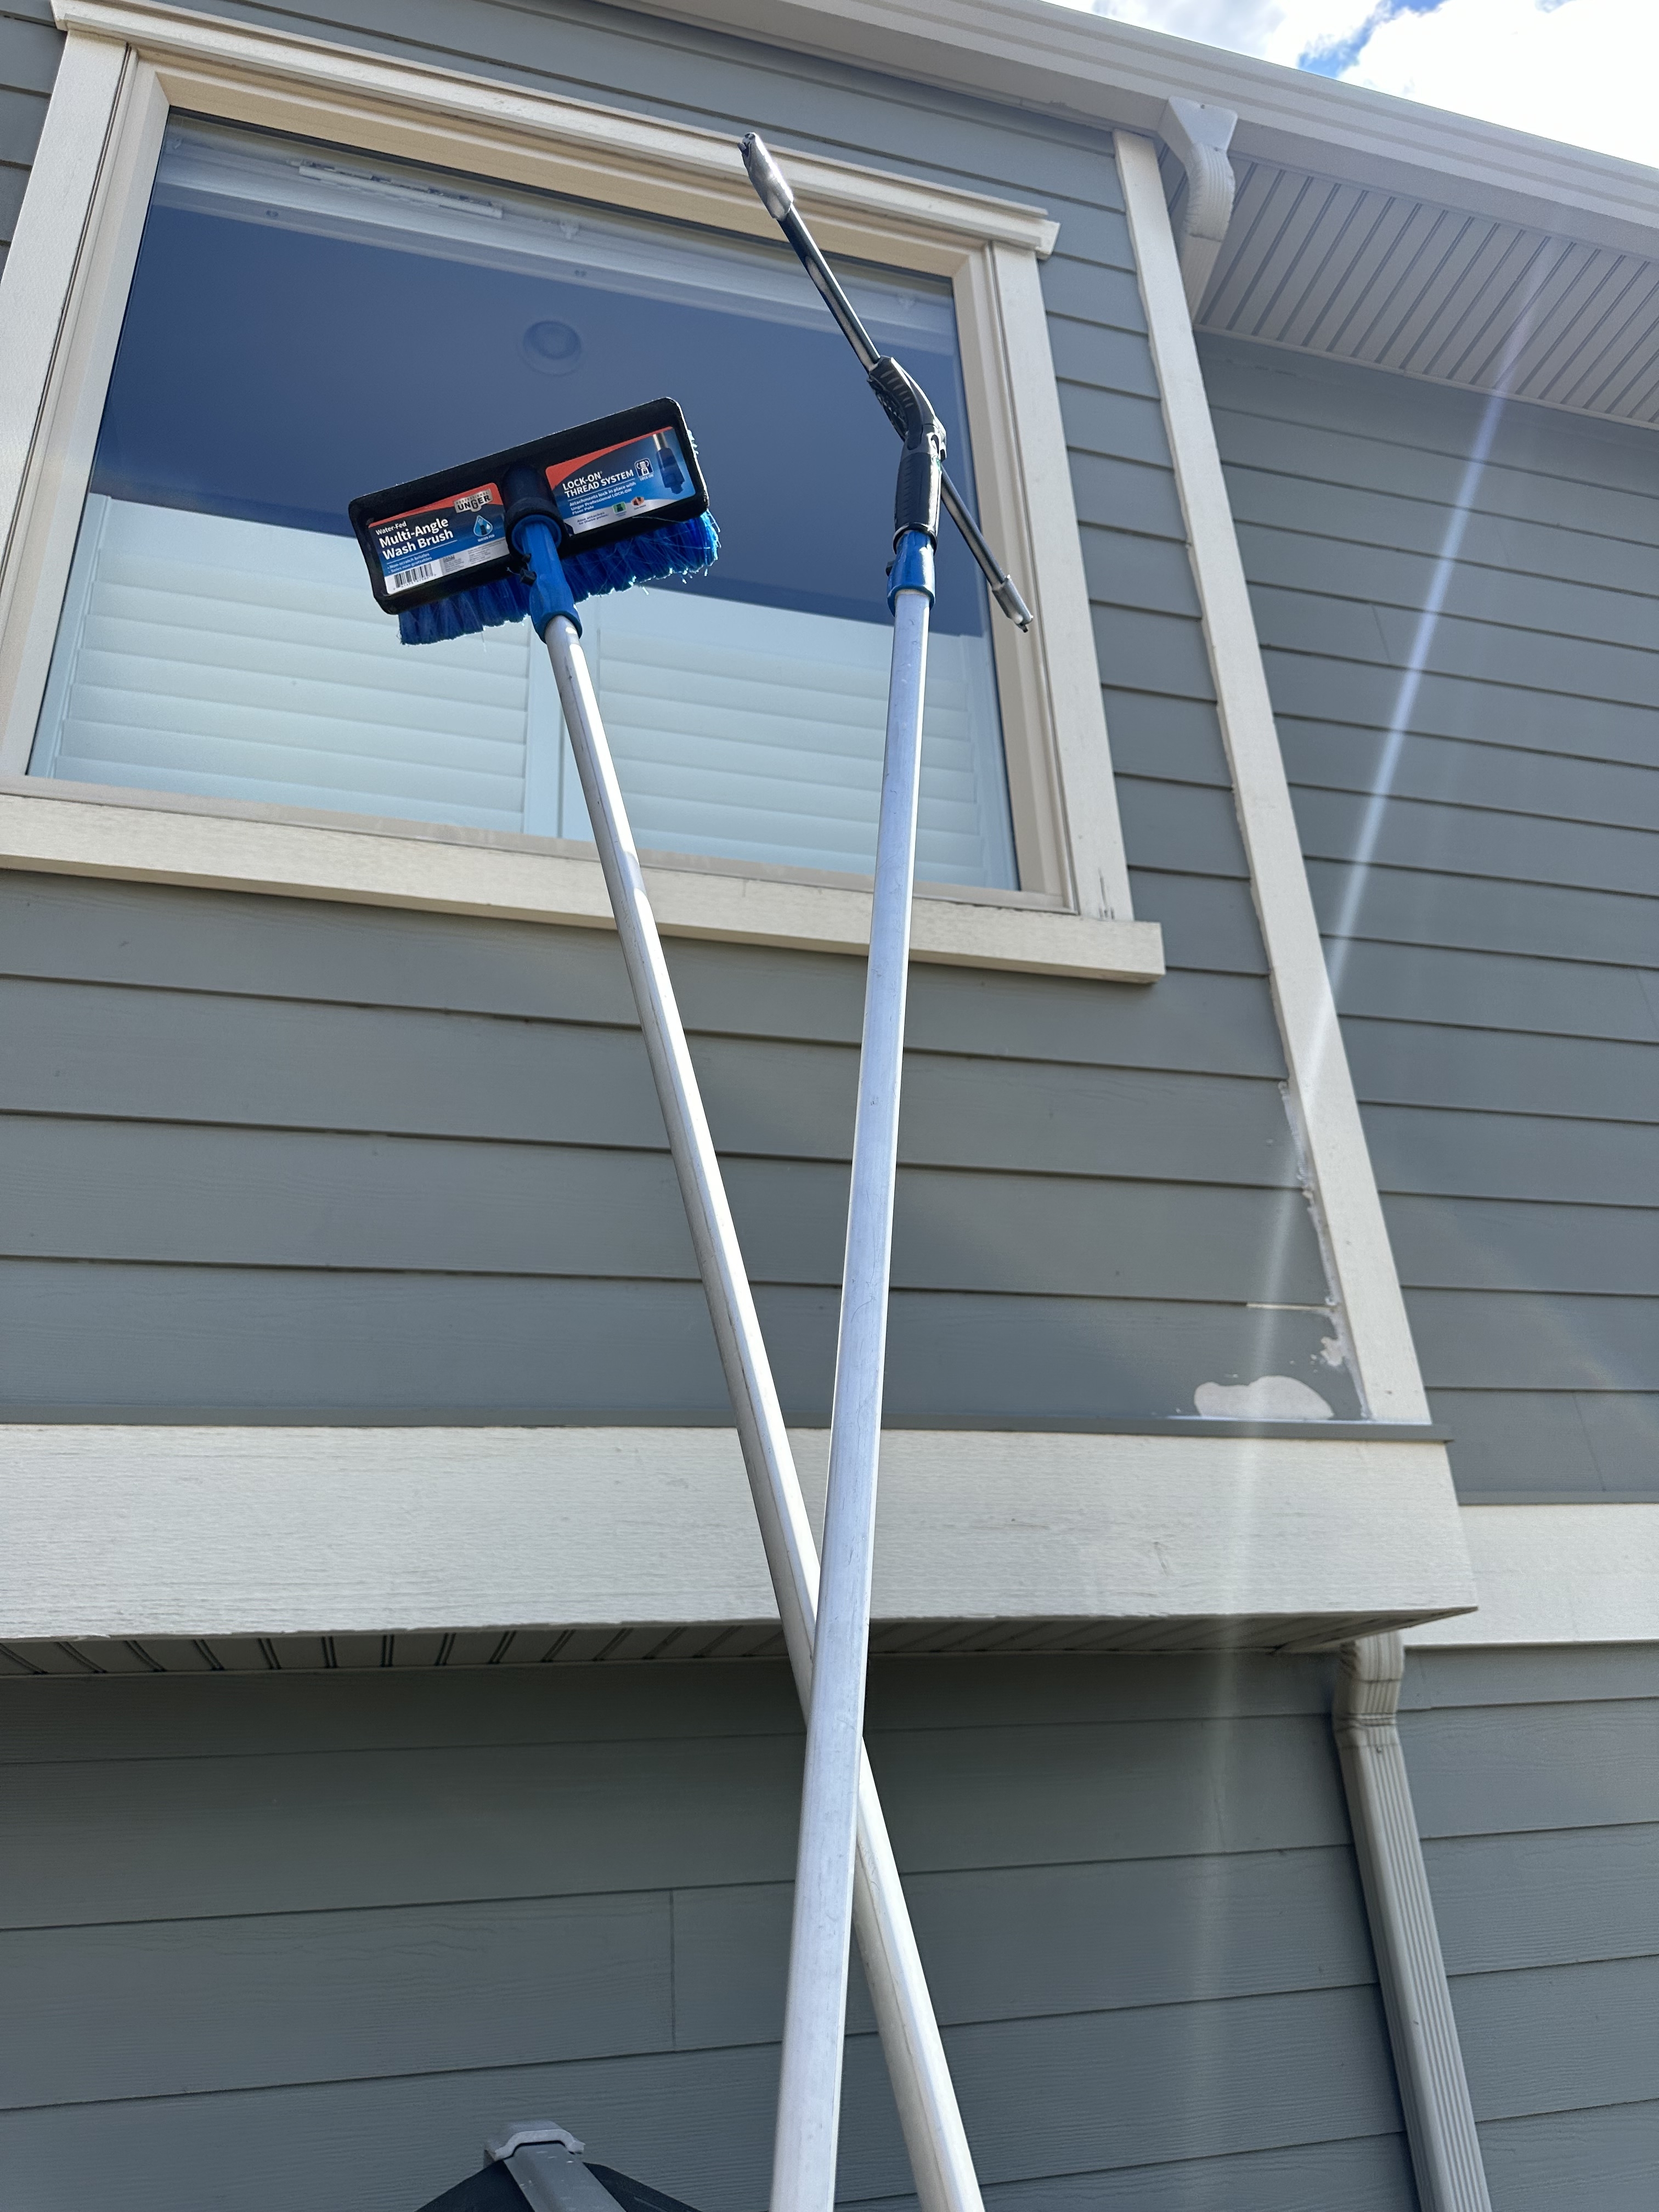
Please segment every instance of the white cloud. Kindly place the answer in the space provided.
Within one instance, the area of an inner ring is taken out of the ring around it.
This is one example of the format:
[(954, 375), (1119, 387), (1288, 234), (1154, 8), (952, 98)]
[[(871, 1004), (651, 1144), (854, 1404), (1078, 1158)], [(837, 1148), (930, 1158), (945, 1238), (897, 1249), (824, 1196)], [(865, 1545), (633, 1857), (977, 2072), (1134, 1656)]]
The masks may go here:
[(1349, 37), (1359, 30), (1374, 10), (1377, 0), (1095, 0), (1095, 12), (1171, 34), (1294, 65), (1309, 50)]
[(1659, 70), (1659, 8), (1654, 0), (1446, 0), (1430, 15), (1399, 16), (1374, 30), (1346, 76), (1348, 81), (1646, 163), (1659, 164), (1659, 119), (1656, 118), (1652, 87)]
[(1652, 94), (1659, 70), (1659, 0), (1440, 0), (1437, 6), (1420, 0), (1093, 0), (1097, 13), (1291, 65), (1353, 40), (1359, 43), (1343, 74), (1345, 81), (1659, 167), (1659, 128)]

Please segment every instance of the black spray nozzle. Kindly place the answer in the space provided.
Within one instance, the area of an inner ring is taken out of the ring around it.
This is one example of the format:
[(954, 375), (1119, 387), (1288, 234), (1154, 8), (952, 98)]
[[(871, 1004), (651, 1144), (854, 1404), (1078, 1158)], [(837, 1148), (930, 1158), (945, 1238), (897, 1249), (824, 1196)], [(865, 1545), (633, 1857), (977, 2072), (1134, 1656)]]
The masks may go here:
[(904, 444), (895, 500), (895, 544), (907, 531), (921, 531), (936, 543), (946, 439), (945, 428), (924, 391), (896, 359), (883, 356), (868, 372), (868, 382)]
[[(782, 231), (843, 333), (901, 435), (907, 435), (906, 427), (883, 394), (876, 373), (885, 365), (863, 324), (796, 209), (789, 185), (758, 133), (750, 132), (742, 140), (743, 160), (757, 196)], [(1018, 591), (989, 546), (950, 477), (939, 470), (933, 513), (936, 531), (938, 499), (941, 498), (982, 573), (995, 604), (1024, 631), (1030, 627), (1032, 617)], [(908, 449), (901, 474), (910, 468)]]

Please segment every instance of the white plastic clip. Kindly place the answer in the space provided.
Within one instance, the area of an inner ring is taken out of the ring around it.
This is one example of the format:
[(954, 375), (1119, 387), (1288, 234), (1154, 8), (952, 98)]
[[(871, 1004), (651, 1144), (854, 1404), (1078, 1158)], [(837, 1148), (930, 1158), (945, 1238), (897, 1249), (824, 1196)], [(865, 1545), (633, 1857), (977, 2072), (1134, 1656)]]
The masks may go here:
[(550, 2143), (560, 2145), (579, 2158), (584, 2152), (585, 2145), (567, 2130), (553, 2123), (520, 2124), (505, 2136), (487, 2141), (485, 2146), (487, 2158), (493, 2162), (507, 2160), (521, 2146)]

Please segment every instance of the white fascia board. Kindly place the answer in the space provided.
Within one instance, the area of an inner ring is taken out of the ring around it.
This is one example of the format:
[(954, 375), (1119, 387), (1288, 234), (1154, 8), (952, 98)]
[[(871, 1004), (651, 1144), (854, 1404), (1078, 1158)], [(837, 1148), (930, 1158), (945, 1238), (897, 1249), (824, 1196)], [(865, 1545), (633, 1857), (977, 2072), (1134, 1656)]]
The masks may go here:
[(1659, 1503), (1589, 1503), (1465, 1507), (1461, 1510), (1480, 1601), (1477, 1613), (1408, 1631), (1405, 1640), (1412, 1648), (1468, 1648), (1659, 1642)]
[[(326, 1428), (20, 1425), (6, 1429), (0, 1466), (0, 1637), (10, 1640), (254, 1635), (628, 1624), (772, 1624), (777, 1615), (735, 1432), (716, 1428)], [(1474, 1597), (1443, 1444), (1437, 1442), (896, 1431), (884, 1437), (872, 1616), (878, 1623), (1249, 1623), (1240, 1641), (1319, 1643), (1469, 1607)], [(828, 1434), (815, 1430), (793, 1439), (811, 1511), (821, 1524)]]
[(1240, 118), (1232, 148), (1238, 155), (1404, 192), (1626, 251), (1650, 254), (1659, 219), (1659, 176), (1652, 168), (1041, 0), (629, 0), (643, 11), (1091, 125), (1156, 133), (1164, 101), (1173, 94), (1232, 109)]

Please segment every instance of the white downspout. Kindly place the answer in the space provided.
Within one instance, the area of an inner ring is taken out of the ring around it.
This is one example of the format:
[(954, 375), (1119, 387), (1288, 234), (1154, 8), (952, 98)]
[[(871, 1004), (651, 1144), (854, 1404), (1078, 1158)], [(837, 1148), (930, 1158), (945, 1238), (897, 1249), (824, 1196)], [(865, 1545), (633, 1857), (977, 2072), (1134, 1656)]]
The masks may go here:
[(1400, 2091), (1422, 2212), (1492, 2212), (1397, 1723), (1405, 1653), (1400, 1635), (1392, 1632), (1345, 1644), (1333, 1718)]
[(1158, 134), (1185, 171), (1187, 191), (1176, 228), (1176, 247), (1188, 309), (1194, 319), (1224, 241), (1233, 209), (1236, 179), (1227, 150), (1238, 119), (1234, 112), (1176, 96), (1167, 100), (1158, 126)]

